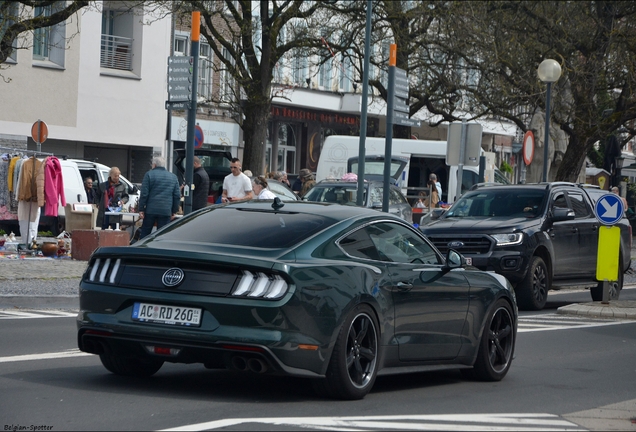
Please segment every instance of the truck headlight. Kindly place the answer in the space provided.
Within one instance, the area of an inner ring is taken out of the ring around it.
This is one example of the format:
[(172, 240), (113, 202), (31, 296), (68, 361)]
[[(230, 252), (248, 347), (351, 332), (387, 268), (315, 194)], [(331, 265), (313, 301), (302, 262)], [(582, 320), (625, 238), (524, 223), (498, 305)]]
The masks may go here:
[(508, 233), (506, 234), (493, 234), (492, 236), (496, 242), (496, 246), (504, 246), (517, 245), (522, 243), (523, 239), (523, 233)]

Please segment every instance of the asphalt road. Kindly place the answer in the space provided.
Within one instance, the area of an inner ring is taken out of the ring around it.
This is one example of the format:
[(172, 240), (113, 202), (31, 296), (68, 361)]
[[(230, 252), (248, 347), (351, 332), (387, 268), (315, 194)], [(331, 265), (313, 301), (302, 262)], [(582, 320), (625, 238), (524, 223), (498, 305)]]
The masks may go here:
[[(567, 292), (554, 295), (546, 310), (535, 313), (522, 313), (515, 358), (508, 376), (502, 382), (488, 383), (465, 381), (457, 371), (379, 377), (371, 393), (362, 401), (343, 402), (316, 397), (307, 380), (205, 369), (200, 365), (166, 365), (151, 379), (134, 379), (115, 376), (104, 370), (97, 356), (77, 354), (74, 316), (44, 318), (53, 311), (34, 312), (16, 311), (11, 318), (0, 312), (0, 332), (3, 342), (0, 347), (0, 423), (2, 427), (38, 425), (48, 426), (55, 430), (159, 430), (173, 428), (180, 430), (406, 430), (466, 430), (471, 429), (498, 430), (635, 430), (630, 418), (636, 417), (636, 390), (633, 385), (634, 359), (636, 355), (636, 322), (563, 317), (554, 313), (559, 304), (577, 302), (590, 292)], [(624, 294), (629, 298), (636, 298), (636, 289), (627, 289)]]

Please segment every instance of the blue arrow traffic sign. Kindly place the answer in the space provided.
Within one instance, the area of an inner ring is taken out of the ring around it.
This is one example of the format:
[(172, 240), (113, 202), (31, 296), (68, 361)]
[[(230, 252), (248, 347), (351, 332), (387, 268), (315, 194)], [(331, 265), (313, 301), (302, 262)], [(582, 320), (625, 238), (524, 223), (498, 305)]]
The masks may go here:
[(624, 210), (621, 197), (615, 194), (610, 193), (602, 196), (595, 204), (594, 211), (597, 218), (603, 225), (614, 225), (622, 218)]

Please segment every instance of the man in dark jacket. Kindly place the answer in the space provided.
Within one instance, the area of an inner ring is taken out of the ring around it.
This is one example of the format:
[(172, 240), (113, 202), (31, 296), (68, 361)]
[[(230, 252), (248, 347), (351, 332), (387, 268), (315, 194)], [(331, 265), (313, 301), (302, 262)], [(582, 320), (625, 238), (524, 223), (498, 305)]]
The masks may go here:
[(117, 208), (121, 208), (123, 204), (127, 203), (129, 199), (129, 196), (127, 192), (127, 186), (123, 183), (119, 181), (120, 171), (118, 167), (111, 167), (109, 174), (108, 180), (99, 184), (96, 193), (95, 199), (98, 206), (98, 212), (97, 221), (102, 223), (102, 229), (107, 229), (109, 226), (109, 217), (104, 214), (106, 211), (110, 211), (109, 207)]
[(207, 206), (209, 190), (209, 176), (202, 166), (200, 158), (195, 156), (193, 160), (193, 165), (194, 169), (193, 176), (193, 180), (194, 188), (192, 200), (192, 210), (194, 211)]
[(157, 230), (170, 222), (175, 216), (179, 209), (180, 199), (180, 190), (178, 180), (176, 176), (165, 169), (165, 159), (161, 157), (155, 157), (152, 161), (152, 169), (145, 174), (142, 184), (139, 202), (139, 216), (143, 221), (140, 234), (140, 239), (150, 234), (156, 222)]

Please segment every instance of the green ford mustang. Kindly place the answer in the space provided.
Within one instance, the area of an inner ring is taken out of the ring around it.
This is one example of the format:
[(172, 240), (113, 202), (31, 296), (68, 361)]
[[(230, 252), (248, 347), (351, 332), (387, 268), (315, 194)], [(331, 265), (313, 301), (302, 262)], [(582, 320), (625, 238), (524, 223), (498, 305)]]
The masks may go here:
[(85, 352), (97, 354), (108, 371), (121, 375), (151, 376), (165, 363), (201, 363), (208, 367), (309, 378), (318, 392), (341, 399), (362, 399), (371, 389), (378, 374), (423, 370), (459, 367), (465, 375), (494, 382), (503, 378), (510, 368), (515, 345), (518, 314), (514, 294), (508, 281), (501, 276), (466, 266), (462, 256), (451, 249), (444, 258), (422, 234), (398, 217), (364, 208), (304, 202), (281, 203), (278, 199), (212, 206), (187, 215), (129, 247), (101, 247), (93, 254), (80, 285), (80, 310), (77, 321), (79, 349)]

